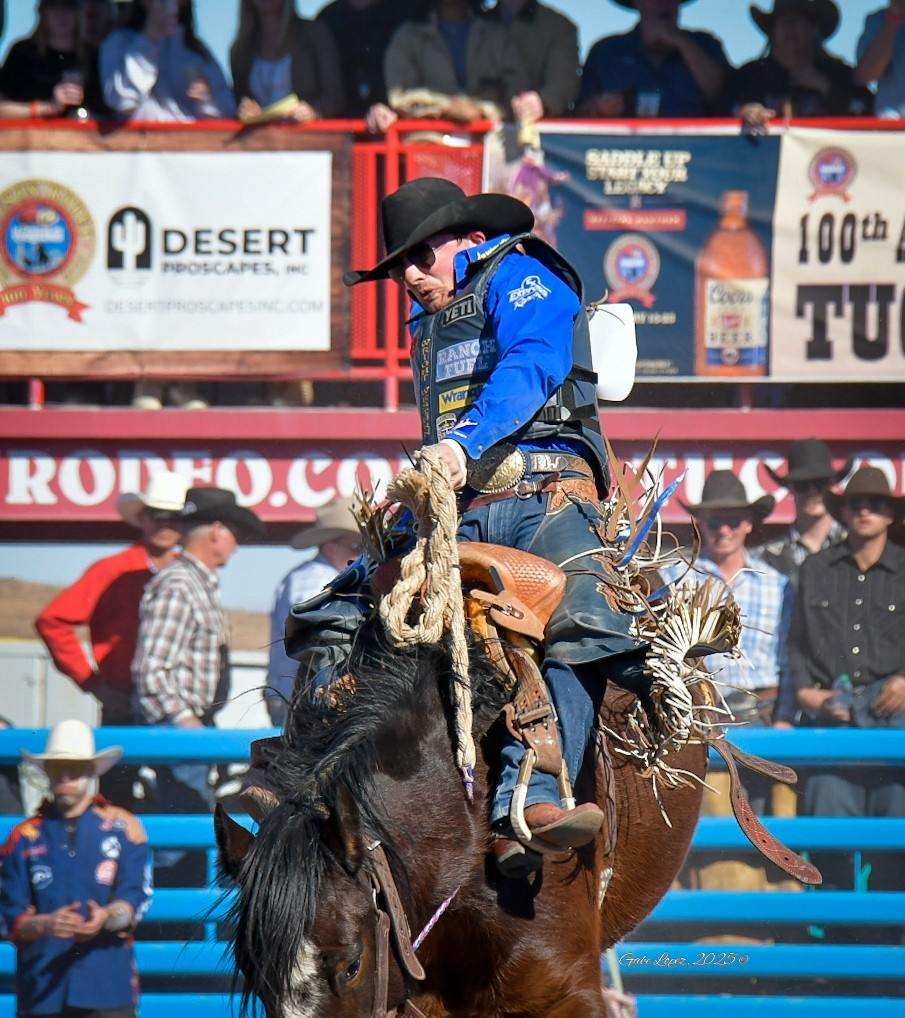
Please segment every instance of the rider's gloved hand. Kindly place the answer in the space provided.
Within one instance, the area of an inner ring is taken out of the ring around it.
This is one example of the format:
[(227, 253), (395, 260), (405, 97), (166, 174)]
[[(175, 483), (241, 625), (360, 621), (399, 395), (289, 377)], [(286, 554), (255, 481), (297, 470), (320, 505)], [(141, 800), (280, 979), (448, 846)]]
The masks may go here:
[(443, 439), (438, 444), (423, 447), (413, 455), (416, 462), (424, 449), (437, 450), (448, 468), (450, 473), (453, 489), (458, 490), (465, 486), (466, 479), (467, 459), (464, 451), (460, 445), (452, 439)]

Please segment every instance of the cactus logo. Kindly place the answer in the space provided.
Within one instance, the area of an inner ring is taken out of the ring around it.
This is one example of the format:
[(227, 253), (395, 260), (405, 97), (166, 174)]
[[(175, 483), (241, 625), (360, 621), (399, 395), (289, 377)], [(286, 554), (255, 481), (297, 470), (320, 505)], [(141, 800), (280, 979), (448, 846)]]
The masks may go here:
[(130, 206), (119, 209), (110, 219), (107, 232), (107, 267), (114, 281), (125, 286), (141, 285), (148, 278), (146, 274), (152, 267), (152, 229), (151, 220), (145, 212), (137, 207)]
[(34, 179), (18, 182), (0, 193), (0, 317), (15, 306), (35, 302), (48, 303), (63, 308), (71, 320), (79, 322), (88, 306), (77, 300), (72, 288), (87, 272), (95, 252), (95, 228), (88, 209), (76, 194), (61, 184), (48, 180)]

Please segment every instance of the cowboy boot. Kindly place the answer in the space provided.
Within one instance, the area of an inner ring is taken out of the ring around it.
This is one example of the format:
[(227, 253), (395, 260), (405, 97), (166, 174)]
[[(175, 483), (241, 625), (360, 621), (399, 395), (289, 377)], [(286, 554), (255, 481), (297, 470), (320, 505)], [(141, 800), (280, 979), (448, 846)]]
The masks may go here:
[(494, 832), (491, 837), (490, 850), (498, 871), (506, 879), (526, 879), (536, 872), (541, 870), (543, 863), (543, 857), (538, 853), (528, 849), (515, 839)]
[(592, 803), (585, 803), (567, 810), (552, 803), (547, 802), (532, 805), (524, 809), (524, 817), (533, 839), (537, 839), (541, 848), (563, 851), (582, 847), (592, 842), (604, 823), (605, 816), (598, 806)]

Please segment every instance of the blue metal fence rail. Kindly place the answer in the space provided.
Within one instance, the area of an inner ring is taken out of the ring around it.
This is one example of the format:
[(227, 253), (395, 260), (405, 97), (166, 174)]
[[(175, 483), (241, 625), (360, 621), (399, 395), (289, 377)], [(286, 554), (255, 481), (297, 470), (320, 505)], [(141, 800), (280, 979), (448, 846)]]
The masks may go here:
[[(647, 992), (639, 997), (641, 1018), (672, 1018), (677, 1014), (693, 1014), (698, 1018), (723, 1018), (728, 1006), (736, 1018), (788, 1012), (806, 1018), (825, 1018), (869, 1011), (876, 1018), (905, 1014), (905, 1004), (894, 996), (723, 996), (734, 986), (753, 988), (759, 980), (798, 980), (803, 994), (819, 986), (824, 993), (838, 980), (879, 985), (894, 995), (905, 977), (905, 948), (798, 944), (753, 945), (743, 944), (700, 945), (670, 941), (631, 941), (617, 947), (620, 968), (630, 987), (636, 977), (672, 988), (675, 979), (696, 980), (699, 976), (714, 986), (713, 994), (694, 996)], [(901, 925), (905, 916), (905, 894), (857, 891), (795, 892), (670, 891), (649, 919), (646, 927), (695, 925), (725, 922), (798, 926)], [(214, 888), (159, 889), (147, 918), (161, 923), (195, 921), (204, 924), (200, 939), (190, 942), (141, 942), (136, 945), (139, 970), (148, 978), (178, 977), (181, 989), (172, 993), (147, 993), (142, 996), (142, 1018), (168, 1018), (185, 1013), (200, 1018), (238, 1014), (224, 992), (185, 993), (185, 984), (229, 975), (222, 942), (217, 941), (217, 922), (225, 916), (231, 897)], [(905, 759), (905, 743), (899, 731), (805, 730), (788, 731), (756, 730), (734, 732), (732, 738), (741, 748), (796, 767), (901, 765)], [(276, 730), (184, 731), (166, 728), (109, 728), (96, 730), (98, 748), (123, 745), (125, 762), (153, 764), (178, 761), (211, 762), (247, 761), (251, 741), (279, 734)], [(905, 849), (905, 819), (829, 818), (765, 818), (767, 828), (796, 850), (896, 852)], [(213, 828), (210, 816), (178, 815), (142, 816), (153, 847), (205, 850), (213, 874)], [(693, 838), (692, 851), (739, 853), (753, 851), (732, 817), (702, 817)], [(22, 748), (39, 752), (46, 740), (47, 730), (0, 730), (0, 764), (18, 761)], [(10, 977), (16, 958), (11, 945), (0, 945), (0, 978)], [(16, 1010), (13, 997), (0, 993), (0, 1018), (12, 1018)], [(17, 818), (0, 817), (0, 839), (5, 839)], [(253, 827), (248, 816), (236, 818)]]

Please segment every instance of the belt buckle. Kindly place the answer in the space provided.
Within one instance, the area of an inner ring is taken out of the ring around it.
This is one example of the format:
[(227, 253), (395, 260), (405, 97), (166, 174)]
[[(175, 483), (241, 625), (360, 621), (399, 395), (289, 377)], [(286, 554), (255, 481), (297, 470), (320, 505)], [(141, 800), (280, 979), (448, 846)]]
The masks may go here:
[(474, 490), (482, 494), (497, 494), (513, 489), (523, 481), (528, 465), (525, 456), (516, 446), (509, 444), (502, 444), (490, 450), (475, 463), (471, 465), (467, 475), (467, 483)]

